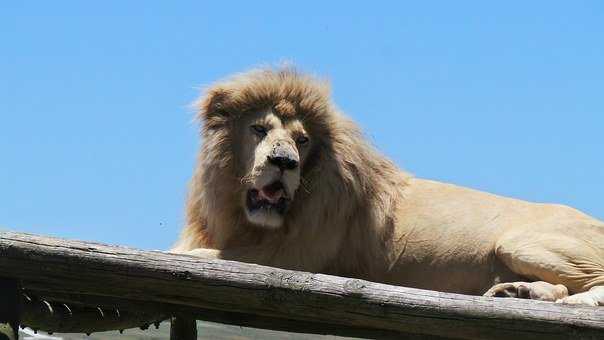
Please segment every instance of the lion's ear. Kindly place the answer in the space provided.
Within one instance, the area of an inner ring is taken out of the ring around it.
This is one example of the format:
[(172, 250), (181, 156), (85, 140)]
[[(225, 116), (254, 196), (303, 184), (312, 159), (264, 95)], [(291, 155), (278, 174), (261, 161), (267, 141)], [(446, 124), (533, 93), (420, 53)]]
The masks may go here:
[(228, 118), (229, 114), (227, 107), (227, 102), (229, 97), (229, 93), (225, 90), (220, 88), (215, 88), (207, 91), (207, 92), (197, 103), (198, 115), (198, 119), (202, 121), (208, 122), (214, 119), (221, 119)]

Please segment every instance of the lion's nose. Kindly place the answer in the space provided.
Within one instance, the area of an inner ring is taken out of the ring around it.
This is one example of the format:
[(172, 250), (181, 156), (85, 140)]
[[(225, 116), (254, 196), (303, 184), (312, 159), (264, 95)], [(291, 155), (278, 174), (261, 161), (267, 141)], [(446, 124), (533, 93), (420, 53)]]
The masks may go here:
[(282, 170), (291, 170), (295, 169), (298, 165), (299, 161), (289, 155), (285, 154), (287, 153), (276, 152), (268, 156), (268, 160), (271, 164), (275, 165), (281, 169)]

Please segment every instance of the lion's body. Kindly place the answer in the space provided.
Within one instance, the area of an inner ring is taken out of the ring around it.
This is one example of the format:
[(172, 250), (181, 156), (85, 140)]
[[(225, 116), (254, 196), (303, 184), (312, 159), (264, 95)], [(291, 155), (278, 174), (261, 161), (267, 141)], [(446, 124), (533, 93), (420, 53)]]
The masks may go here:
[[(497, 282), (517, 281), (521, 279), (538, 280), (564, 284), (573, 292), (583, 291), (595, 285), (604, 284), (604, 223), (595, 220), (573, 209), (561, 205), (538, 204), (502, 197), (464, 188), (432, 181), (412, 179), (409, 185), (399, 217), (400, 223), (397, 228), (403, 238), (393, 251), (401, 256), (387, 281), (399, 284), (436, 290), (475, 294), (481, 294)], [(598, 278), (591, 276), (580, 279), (581, 270), (575, 267), (577, 259), (592, 261), (592, 267), (599, 270)], [(564, 270), (568, 274), (578, 274), (571, 279), (564, 278)], [(528, 262), (535, 268), (528, 269)], [(540, 266), (544, 270), (535, 270)]]
[[(256, 263), (291, 269), (327, 273), (407, 286), (459, 293), (481, 294), (498, 282), (543, 281), (566, 286), (571, 293), (579, 293), (604, 284), (604, 224), (574, 209), (558, 205), (538, 204), (507, 198), (438, 182), (413, 178), (376, 151), (364, 140), (358, 129), (331, 104), (326, 86), (311, 78), (287, 70), (254, 72), (219, 84), (210, 90), (200, 107), (204, 128), (204, 141), (191, 187), (187, 209), (187, 224), (174, 251)], [(314, 139), (312, 148), (305, 157), (301, 152), (300, 186), (280, 228), (262, 228), (249, 222), (241, 208), (242, 182), (247, 170), (236, 160), (242, 158), (240, 144), (250, 145), (251, 141), (234, 132), (240, 115), (212, 114), (215, 109), (245, 112), (269, 108), (283, 100), (293, 104), (297, 116)]]

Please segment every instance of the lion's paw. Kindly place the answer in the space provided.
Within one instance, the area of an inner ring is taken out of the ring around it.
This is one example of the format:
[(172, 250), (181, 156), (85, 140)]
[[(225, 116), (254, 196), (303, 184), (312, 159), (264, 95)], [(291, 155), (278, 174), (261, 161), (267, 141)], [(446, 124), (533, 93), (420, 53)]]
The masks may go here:
[(185, 252), (181, 252), (184, 254), (191, 255), (204, 259), (210, 259), (208, 260), (216, 259), (220, 258), (220, 252), (219, 250), (203, 248), (199, 248), (191, 250)]
[(571, 304), (576, 304), (592, 306), (597, 306), (604, 305), (604, 286), (595, 286), (588, 291), (579, 293), (556, 300), (556, 303)]
[(535, 282), (514, 282), (497, 284), (492, 287), (485, 293), (482, 295), (490, 297), (508, 297), (548, 301), (556, 301), (564, 298), (568, 296), (568, 289), (563, 285), (555, 285), (542, 281)]
[(598, 302), (587, 292), (583, 293), (580, 293), (556, 300), (556, 303), (569, 304), (576, 304), (592, 306), (598, 306)]

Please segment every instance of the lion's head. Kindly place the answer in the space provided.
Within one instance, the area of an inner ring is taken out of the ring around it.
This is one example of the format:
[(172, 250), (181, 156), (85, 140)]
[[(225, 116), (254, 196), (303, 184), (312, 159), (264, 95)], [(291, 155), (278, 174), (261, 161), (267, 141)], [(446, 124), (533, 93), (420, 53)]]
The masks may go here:
[[(296, 199), (299, 189), (303, 186), (304, 172), (310, 170), (309, 159), (318, 153), (329, 133), (324, 126), (328, 124), (330, 106), (328, 94), (328, 87), (325, 83), (297, 73), (289, 68), (278, 71), (264, 70), (251, 72), (214, 85), (200, 102), (200, 117), (204, 130), (204, 144), (213, 146), (209, 152), (222, 159), (223, 171), (232, 171), (231, 177), (238, 181), (232, 191), (247, 221), (253, 225), (268, 228), (277, 228), (283, 225), (285, 217)], [(216, 154), (216, 145), (221, 147), (220, 155)]]
[[(391, 201), (388, 192), (398, 189), (402, 180), (396, 167), (368, 144), (355, 124), (341, 114), (330, 99), (329, 86), (325, 81), (286, 68), (250, 71), (218, 82), (210, 86), (197, 104), (202, 130), (202, 144), (187, 203), (187, 223), (176, 249), (186, 250), (201, 246), (223, 248), (229, 246), (255, 243), (262, 238), (305, 233), (310, 239), (325, 238), (331, 233), (333, 242), (351, 227), (365, 228), (377, 218), (385, 218), (381, 210), (390, 209)], [(338, 247), (333, 243), (329, 249)]]

